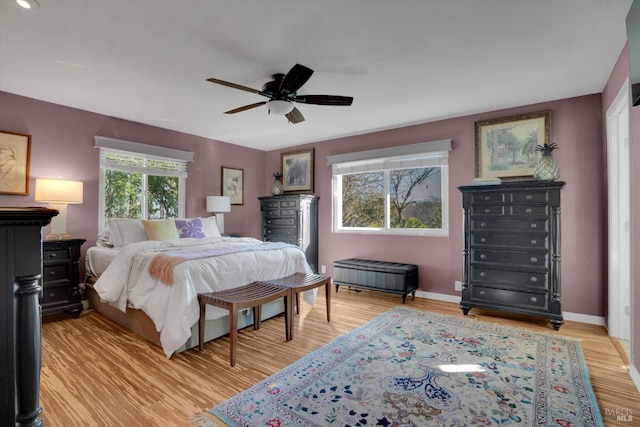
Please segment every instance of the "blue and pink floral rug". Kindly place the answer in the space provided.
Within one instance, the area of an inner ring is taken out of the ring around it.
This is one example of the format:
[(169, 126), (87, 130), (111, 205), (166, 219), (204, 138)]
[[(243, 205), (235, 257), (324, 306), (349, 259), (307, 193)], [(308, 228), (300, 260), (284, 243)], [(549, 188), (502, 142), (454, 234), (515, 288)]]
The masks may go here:
[(201, 425), (258, 426), (501, 426), (604, 426), (592, 389), (579, 342), (561, 336), (556, 332), (540, 333), (461, 318), (397, 307), (319, 349), (229, 400), (210, 409), (207, 420), (199, 419)]

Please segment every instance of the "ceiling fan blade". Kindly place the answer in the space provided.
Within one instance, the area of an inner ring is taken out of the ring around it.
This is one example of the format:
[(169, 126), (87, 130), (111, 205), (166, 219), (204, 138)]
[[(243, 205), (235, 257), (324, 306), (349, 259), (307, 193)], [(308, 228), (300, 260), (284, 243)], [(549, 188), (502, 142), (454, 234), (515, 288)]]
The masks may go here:
[(208, 78), (207, 81), (218, 84), (237, 89), (253, 93), (260, 94), (261, 94), (261, 91), (248, 87), (233, 83), (221, 80), (214, 78)]
[(264, 105), (268, 102), (266, 101), (261, 101), (263, 102), (259, 102), (252, 104), (247, 105), (230, 110), (225, 112), (225, 114), (232, 114), (244, 111)]
[(290, 123), (295, 124), (300, 122), (305, 121), (304, 117), (298, 109), (294, 107), (293, 110), (285, 115), (289, 121)]
[(282, 81), (280, 88), (280, 92), (291, 93), (295, 92), (303, 85), (309, 80), (314, 71), (300, 64), (295, 64), (291, 69), (286, 75)]
[(301, 103), (321, 105), (343, 106), (347, 106), (351, 105), (353, 101), (353, 97), (340, 96), (330, 95), (300, 95), (293, 98), (290, 98), (290, 100)]

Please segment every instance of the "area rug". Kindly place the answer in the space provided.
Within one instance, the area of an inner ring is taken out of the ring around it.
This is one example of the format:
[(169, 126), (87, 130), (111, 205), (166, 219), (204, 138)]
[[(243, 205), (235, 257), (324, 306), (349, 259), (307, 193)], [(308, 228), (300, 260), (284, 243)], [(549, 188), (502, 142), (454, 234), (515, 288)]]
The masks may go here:
[(579, 342), (553, 333), (539, 333), (462, 318), (397, 307), (386, 312), (364, 325), (313, 352), (249, 389), (210, 410), (207, 416), (191, 421), (200, 425), (241, 426), (457, 426), (604, 426), (590, 382)]

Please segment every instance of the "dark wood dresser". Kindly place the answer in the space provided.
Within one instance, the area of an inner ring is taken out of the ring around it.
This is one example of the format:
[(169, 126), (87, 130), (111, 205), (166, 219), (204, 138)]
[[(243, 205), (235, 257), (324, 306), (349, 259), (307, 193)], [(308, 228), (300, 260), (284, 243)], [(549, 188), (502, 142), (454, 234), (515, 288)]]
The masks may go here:
[(521, 181), (496, 185), (458, 187), (462, 194), (464, 239), (462, 296), (460, 307), (465, 315), (474, 307), (546, 317), (556, 331), (563, 323), (561, 304), (561, 274), (560, 192), (566, 183), (556, 182)]
[(39, 395), (41, 360), (41, 323), (39, 299), (42, 264), (41, 228), (49, 223), (52, 217), (58, 214), (57, 210), (42, 208), (0, 208), (0, 426), (42, 426), (40, 415), (43, 409), (39, 406)]
[(44, 240), (43, 245), (43, 275), (42, 282), (43, 290), (40, 302), (42, 307), (42, 314), (46, 315), (61, 312), (66, 312), (76, 318), (81, 314), (83, 308), (80, 291), (79, 261), (81, 253), (81, 247), (85, 239), (66, 239), (64, 240)]
[(298, 245), (305, 253), (307, 261), (314, 272), (318, 272), (318, 197), (309, 195), (280, 195), (282, 196), (260, 197), (262, 216), (262, 241), (278, 241)]

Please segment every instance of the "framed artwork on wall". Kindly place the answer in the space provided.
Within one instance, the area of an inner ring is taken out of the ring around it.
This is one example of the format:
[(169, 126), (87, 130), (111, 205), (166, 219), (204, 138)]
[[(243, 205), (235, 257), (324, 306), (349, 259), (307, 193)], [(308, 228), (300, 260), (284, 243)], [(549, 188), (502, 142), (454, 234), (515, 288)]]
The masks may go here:
[(243, 169), (236, 168), (222, 167), (221, 180), (222, 192), (222, 196), (228, 196), (232, 205), (244, 205), (244, 200), (243, 190), (244, 184)]
[(17, 133), (6, 131), (0, 131), (0, 194), (19, 195), (29, 195), (30, 148), (31, 142), (31, 135)]
[(314, 190), (314, 149), (300, 151), (281, 153), (282, 186), (285, 193), (312, 193)]
[(515, 180), (532, 178), (539, 155), (535, 150), (536, 145), (543, 145), (550, 142), (551, 126), (551, 110), (475, 122), (476, 178), (499, 178), (503, 180)]

